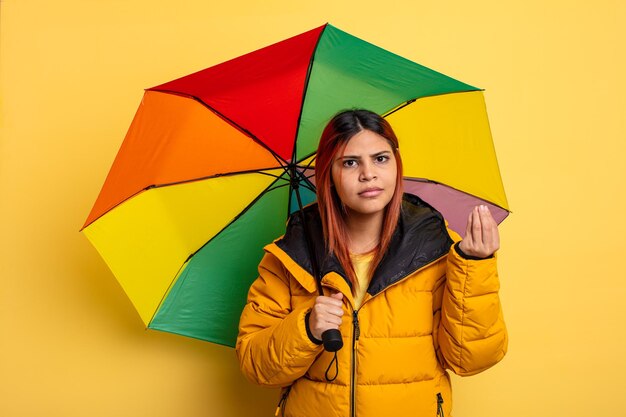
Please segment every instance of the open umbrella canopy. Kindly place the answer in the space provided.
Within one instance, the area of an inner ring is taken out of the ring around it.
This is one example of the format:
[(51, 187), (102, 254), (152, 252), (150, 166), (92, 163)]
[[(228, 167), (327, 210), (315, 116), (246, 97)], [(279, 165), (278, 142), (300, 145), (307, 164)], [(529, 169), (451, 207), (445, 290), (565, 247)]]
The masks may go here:
[(340, 110), (361, 107), (385, 115), (398, 135), (404, 166), (406, 191), (418, 195), (444, 214), (454, 229), (463, 235), (467, 214), (475, 204), (488, 204), (499, 222), (509, 213), (490, 133), (482, 91), (382, 49), (327, 24), (310, 31), (215, 66), (147, 90), (83, 230), (122, 285), (148, 328), (171, 332), (231, 346), (235, 344), (238, 320), (250, 285), (256, 277), (263, 246), (284, 233), (287, 217), (298, 209), (293, 187), (298, 187), (305, 204), (315, 201), (314, 166), (317, 142), (327, 121)]

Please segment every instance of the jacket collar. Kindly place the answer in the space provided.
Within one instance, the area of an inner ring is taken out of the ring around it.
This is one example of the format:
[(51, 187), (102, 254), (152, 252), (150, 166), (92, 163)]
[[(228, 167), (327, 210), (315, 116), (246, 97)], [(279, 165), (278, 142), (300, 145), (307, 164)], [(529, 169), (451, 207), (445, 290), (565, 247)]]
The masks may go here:
[[(424, 266), (438, 259), (448, 252), (453, 242), (447, 232), (446, 225), (442, 215), (418, 197), (404, 193), (400, 218), (386, 254), (374, 273), (367, 292), (373, 296)], [(282, 259), (285, 266), (308, 291), (315, 292), (316, 288), (313, 272), (311, 257), (304, 234), (303, 217), (314, 249), (314, 258), (319, 266), (319, 277), (325, 279), (330, 274), (336, 274), (343, 278), (344, 283), (351, 289), (350, 284), (343, 269), (334, 255), (328, 253), (317, 204), (312, 204), (292, 215), (288, 223), (285, 235), (266, 248)], [(282, 256), (275, 252), (282, 252), (288, 257)]]

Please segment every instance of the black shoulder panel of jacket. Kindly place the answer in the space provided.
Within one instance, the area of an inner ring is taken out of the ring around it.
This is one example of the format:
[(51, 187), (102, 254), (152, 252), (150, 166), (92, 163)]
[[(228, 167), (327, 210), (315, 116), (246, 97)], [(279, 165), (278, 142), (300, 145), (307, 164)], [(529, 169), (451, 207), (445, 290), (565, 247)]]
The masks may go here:
[[(286, 230), (285, 235), (275, 243), (297, 263), (315, 278), (319, 282), (323, 276), (331, 272), (335, 272), (345, 278), (346, 274), (336, 257), (332, 254), (328, 253), (327, 245), (323, 235), (323, 229), (317, 203), (305, 207), (301, 210), (293, 213), (289, 219)], [(319, 266), (318, 271), (321, 276), (315, 277), (314, 275), (311, 260), (311, 253), (314, 254), (316, 264)], [(305, 237), (302, 217), (314, 249), (310, 251)]]
[[(375, 295), (406, 276), (446, 254), (454, 243), (447, 232), (444, 219), (439, 212), (418, 197), (405, 192), (398, 226), (393, 235), (387, 252), (375, 272), (367, 292)], [(335, 272), (342, 276), (350, 284), (343, 269), (334, 255), (328, 253), (327, 246), (323, 236), (322, 226), (317, 204), (306, 206), (301, 212), (295, 212), (289, 220), (285, 235), (275, 243), (306, 271), (313, 275), (310, 252), (305, 239), (302, 216), (314, 248), (313, 252), (321, 275), (316, 280), (331, 272)]]

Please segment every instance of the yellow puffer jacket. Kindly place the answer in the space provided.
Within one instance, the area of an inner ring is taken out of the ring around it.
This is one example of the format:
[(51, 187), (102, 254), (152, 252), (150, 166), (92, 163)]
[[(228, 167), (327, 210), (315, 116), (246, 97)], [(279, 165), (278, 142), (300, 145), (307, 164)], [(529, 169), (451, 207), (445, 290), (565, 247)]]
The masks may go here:
[(325, 294), (339, 290), (343, 295), (344, 320), (340, 328), (345, 345), (338, 353), (338, 376), (330, 383), (324, 375), (334, 376), (333, 354), (325, 351), (308, 336), (305, 318), (318, 294), (298, 215), (291, 220), (285, 236), (265, 247), (266, 254), (259, 266), (260, 277), (252, 284), (241, 318), (236, 350), (243, 373), (252, 381), (267, 386), (284, 387), (280, 405), (285, 416), (361, 417), (400, 416), (449, 416), (452, 404), (448, 368), (459, 375), (472, 375), (491, 367), (504, 356), (507, 346), (507, 337), (498, 295), (499, 284), (495, 259), (469, 260), (462, 257), (452, 245), (460, 237), (447, 229), (441, 215), (416, 197), (407, 195), (403, 204), (402, 215), (388, 252), (373, 277), (361, 307), (355, 312), (351, 288), (335, 258), (324, 255), (321, 227), (315, 204), (304, 210), (317, 251)]

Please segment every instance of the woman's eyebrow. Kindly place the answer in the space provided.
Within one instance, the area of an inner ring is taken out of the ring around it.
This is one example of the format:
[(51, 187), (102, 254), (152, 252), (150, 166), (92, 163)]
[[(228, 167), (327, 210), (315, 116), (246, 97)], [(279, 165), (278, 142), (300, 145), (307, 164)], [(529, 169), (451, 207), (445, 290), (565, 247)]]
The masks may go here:
[[(370, 155), (369, 156), (374, 158), (375, 157), (391, 153), (391, 151), (385, 150), (383, 150)], [(339, 158), (340, 159), (361, 159), (361, 156), (357, 155), (344, 155)]]

